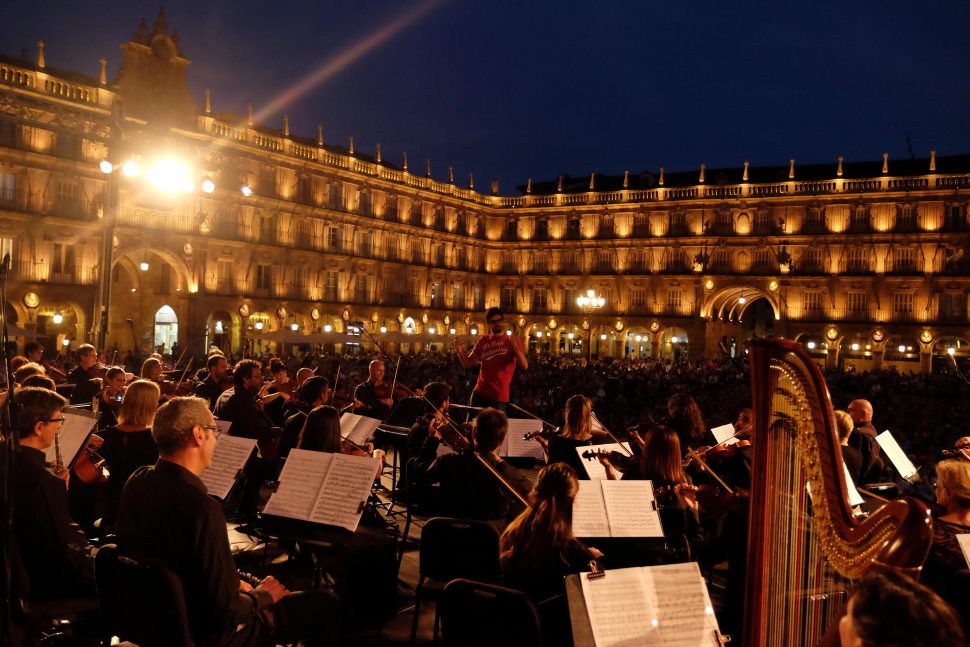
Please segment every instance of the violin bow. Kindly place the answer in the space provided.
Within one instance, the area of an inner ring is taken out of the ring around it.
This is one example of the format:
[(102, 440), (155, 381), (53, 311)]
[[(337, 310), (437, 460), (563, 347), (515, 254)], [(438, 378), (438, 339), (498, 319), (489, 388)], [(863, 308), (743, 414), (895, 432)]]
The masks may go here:
[(698, 463), (703, 469), (713, 476), (718, 483), (722, 486), (727, 493), (733, 495), (735, 491), (727, 485), (725, 481), (714, 471), (710, 467), (704, 460), (699, 453), (692, 448), (688, 447), (688, 456)]
[(175, 386), (175, 393), (177, 394), (178, 389), (184, 380), (186, 376), (194, 361), (195, 357), (193, 356), (187, 364), (178, 381)]
[(608, 435), (612, 439), (614, 443), (618, 444), (623, 451), (629, 456), (633, 456), (631, 449), (628, 449), (602, 422), (595, 413), (596, 412), (591, 411), (591, 418), (597, 422), (600, 426)]

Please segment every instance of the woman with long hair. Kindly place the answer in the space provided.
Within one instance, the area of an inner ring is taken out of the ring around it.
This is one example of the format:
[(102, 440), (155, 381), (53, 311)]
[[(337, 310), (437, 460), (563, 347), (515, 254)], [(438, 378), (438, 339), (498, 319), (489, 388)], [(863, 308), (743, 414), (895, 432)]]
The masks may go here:
[(935, 591), (956, 609), (959, 614), (965, 630), (970, 634), (970, 598), (966, 594), (970, 579), (970, 571), (957, 537), (962, 534), (970, 534), (970, 462), (958, 459), (948, 459), (938, 463), (936, 467), (936, 502), (947, 511), (933, 521), (933, 542), (920, 579), (924, 584)]
[(103, 430), (100, 434), (105, 440), (99, 450), (109, 470), (103, 517), (107, 521), (113, 520), (119, 504), (122, 488), (133, 472), (141, 466), (154, 464), (158, 459), (158, 451), (151, 433), (151, 429), (160, 395), (157, 383), (144, 379), (138, 379), (128, 386), (123, 396), (117, 416), (117, 424)]
[(342, 438), (340, 427), (340, 415), (337, 409), (328, 405), (322, 405), (313, 409), (307, 416), (306, 421), (297, 439), (296, 447), (300, 449), (333, 453), (342, 453), (361, 456), (371, 456), (383, 460), (384, 451), (374, 449), (371, 442), (362, 447), (354, 445)]
[(708, 433), (699, 408), (696, 402), (688, 393), (674, 393), (668, 400), (668, 416), (665, 424), (676, 432), (680, 440), (681, 458), (685, 456), (688, 448), (697, 448), (704, 445)]
[(108, 368), (102, 381), (102, 388), (92, 401), (92, 411), (99, 414), (98, 428), (103, 429), (117, 424), (117, 416), (120, 409), (125, 389), (126, 379), (126, 373), (124, 369), (117, 366)]
[(584, 396), (576, 394), (568, 399), (565, 406), (565, 419), (561, 434), (549, 436), (546, 447), (547, 464), (562, 463), (570, 465), (575, 471), (578, 478), (584, 480), (589, 478), (576, 448), (591, 445), (593, 437), (592, 430), (592, 402)]

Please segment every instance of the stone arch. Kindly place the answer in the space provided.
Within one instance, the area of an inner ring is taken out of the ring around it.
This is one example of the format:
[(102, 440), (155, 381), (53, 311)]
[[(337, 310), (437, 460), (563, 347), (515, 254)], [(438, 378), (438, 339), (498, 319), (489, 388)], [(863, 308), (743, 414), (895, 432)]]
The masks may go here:
[(186, 263), (184, 259), (167, 249), (160, 247), (154, 247), (140, 244), (129, 247), (122, 245), (116, 250), (113, 259), (112, 270), (116, 264), (123, 266), (130, 272), (137, 272), (139, 263), (145, 258), (156, 256), (168, 264), (178, 278), (179, 285), (184, 285), (191, 294), (198, 291), (198, 285), (192, 270)]
[[(776, 320), (780, 320), (780, 308), (777, 298), (770, 293), (750, 286), (737, 285), (726, 287), (711, 294), (705, 301), (701, 309), (700, 316), (705, 318), (720, 319), (729, 319), (740, 320), (747, 309), (756, 301), (763, 298), (770, 304)], [(740, 303), (743, 297), (745, 303)]]

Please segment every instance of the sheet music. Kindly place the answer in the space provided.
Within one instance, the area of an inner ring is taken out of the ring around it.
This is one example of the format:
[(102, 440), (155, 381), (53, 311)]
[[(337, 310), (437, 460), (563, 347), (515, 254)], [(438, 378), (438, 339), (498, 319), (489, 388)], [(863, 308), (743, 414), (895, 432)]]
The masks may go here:
[(602, 499), (605, 505), (605, 511), (609, 521), (610, 537), (638, 537), (663, 538), (663, 530), (658, 512), (654, 507), (654, 493), (651, 481), (643, 480), (611, 481), (594, 481), (602, 487)]
[(858, 506), (864, 504), (865, 502), (857, 489), (845, 463), (843, 462), (842, 464), (848, 491), (848, 496), (849, 502), (852, 507)]
[[(590, 446), (582, 446), (576, 448), (577, 454), (581, 457), (587, 451), (591, 450), (595, 451), (599, 450), (607, 452), (616, 451), (628, 456), (630, 451), (630, 446), (629, 442), (625, 441), (619, 444), (612, 443)], [(590, 459), (583, 459), (583, 464), (590, 479), (595, 480), (605, 480), (607, 477), (606, 468), (595, 458)]]
[(499, 454), (504, 457), (530, 457), (541, 461), (545, 456), (541, 445), (535, 437), (529, 440), (522, 439), (525, 434), (541, 431), (542, 427), (542, 421), (531, 419), (509, 419), (507, 435)]
[(310, 515), (332, 461), (332, 454), (294, 448), (289, 453), (280, 476), (280, 485), (276, 492), (272, 494), (264, 509), (264, 513), (274, 515), (306, 520)]
[[(85, 444), (88, 437), (94, 428), (99, 415), (90, 411), (63, 409), (62, 416), (66, 419), (59, 431), (59, 438), (58, 443), (60, 447), (61, 456), (65, 466), (71, 466)], [(47, 462), (52, 464), (56, 463), (56, 454), (53, 442), (49, 447), (44, 450)]]
[(332, 458), (330, 467), (324, 479), (317, 498), (308, 516), (308, 520), (318, 523), (332, 525), (355, 531), (361, 517), (363, 508), (362, 504), (366, 503), (374, 480), (380, 467), (380, 460), (370, 457), (339, 454), (329, 454)]
[(450, 446), (443, 442), (439, 442), (439, 444), (436, 450), (436, 458), (451, 454), (455, 454), (454, 450), (452, 450)]
[(636, 645), (659, 645), (659, 632), (651, 622), (657, 617), (647, 592), (647, 584), (641, 568), (626, 568), (608, 571), (605, 577), (590, 580), (585, 573), (580, 575), (583, 594), (596, 647), (626, 647)]
[(233, 422), (219, 419), (214, 419), (216, 425), (219, 427), (221, 435), (224, 436), (228, 435)]
[(970, 568), (970, 534), (957, 534), (956, 538), (963, 553), (965, 560)]
[(663, 647), (719, 647), (714, 637), (714, 631), (718, 626), (705, 583), (696, 562), (651, 567), (643, 569), (650, 606), (656, 610), (656, 619)]
[(888, 429), (876, 436), (876, 441), (890, 460), (903, 479), (909, 479), (917, 474), (918, 470), (905, 453)]
[(581, 480), (579, 484), (579, 489), (573, 504), (573, 516), (572, 521), (573, 533), (578, 537), (610, 537), (610, 524), (600, 485), (601, 481), (591, 481)]
[(240, 471), (244, 468), (257, 442), (255, 439), (228, 436), (225, 432), (218, 439), (213, 453), (212, 464), (199, 475), (205, 485), (209, 494), (221, 500), (226, 499), (236, 481)]
[(728, 423), (711, 429), (711, 432), (715, 438), (718, 444), (722, 444), (726, 446), (738, 443), (738, 438), (733, 436), (735, 435), (736, 431), (732, 423)]
[(377, 428), (381, 425), (381, 420), (347, 412), (345, 412), (340, 419), (341, 436), (355, 444), (362, 446), (371, 441)]

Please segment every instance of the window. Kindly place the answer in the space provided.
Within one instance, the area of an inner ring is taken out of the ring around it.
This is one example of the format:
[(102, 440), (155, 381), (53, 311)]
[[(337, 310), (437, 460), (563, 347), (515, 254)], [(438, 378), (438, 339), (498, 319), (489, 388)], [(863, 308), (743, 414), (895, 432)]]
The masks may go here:
[(433, 227), (437, 230), (441, 231), (445, 231), (445, 210), (443, 206), (437, 206), (434, 208), (433, 221)]
[(366, 275), (358, 274), (356, 278), (355, 287), (355, 300), (359, 303), (365, 303), (369, 301), (369, 293), (370, 277)]
[(816, 291), (803, 292), (803, 311), (816, 313), (822, 311), (822, 292)]
[(536, 223), (536, 227), (535, 238), (538, 240), (547, 240), (549, 236), (548, 220), (544, 219), (539, 219)]
[(513, 311), (517, 308), (516, 303), (516, 291), (514, 287), (503, 287), (501, 293), (501, 301), (500, 306), (502, 309), (513, 310)]
[(805, 272), (823, 272), (827, 270), (824, 255), (824, 250), (821, 248), (808, 248), (802, 255), (800, 260), (799, 269)]
[(374, 254), (374, 232), (365, 232), (360, 236), (358, 254), (365, 257), (372, 257)]
[(15, 195), (16, 183), (16, 176), (11, 173), (0, 173), (0, 205), (9, 205), (13, 203)]
[(473, 288), (473, 297), (474, 303), (473, 308), (476, 310), (484, 310), (484, 291), (483, 286), (479, 285), (475, 285)]
[(846, 300), (847, 310), (853, 313), (859, 313), (866, 312), (868, 301), (868, 293), (862, 292), (851, 292), (847, 294)]
[(544, 288), (534, 288), (532, 291), (532, 311), (541, 313), (546, 311), (548, 306), (548, 299), (547, 297), (548, 293), (547, 289), (543, 287)]
[(75, 273), (75, 246), (70, 244), (65, 244), (55, 243), (53, 246), (53, 255), (51, 267), (51, 271), (56, 281), (59, 274), (62, 277), (73, 277)]
[(667, 292), (666, 305), (668, 310), (675, 311), (679, 311), (682, 307), (682, 290), (678, 289), (669, 289)]
[(386, 201), (385, 217), (390, 218), (397, 218), (398, 214), (398, 200), (397, 196), (387, 196)]
[(895, 293), (893, 296), (892, 306), (894, 315), (910, 315), (913, 313), (914, 297), (914, 293)]
[(502, 272), (505, 274), (515, 274), (519, 271), (514, 253), (508, 253), (502, 256)]
[(956, 320), (961, 321), (966, 317), (967, 311), (967, 295), (959, 293), (944, 293), (940, 295), (939, 305), (939, 314), (942, 319), (951, 321)]
[(453, 285), (452, 298), (452, 307), (460, 309), (464, 309), (466, 304), (465, 303), (464, 286), (457, 283)]
[(308, 203), (313, 202), (313, 181), (311, 177), (306, 175), (300, 175), (297, 180), (296, 198), (299, 202)]
[(276, 243), (277, 223), (277, 219), (275, 215), (265, 215), (259, 219), (260, 228), (259, 235), (259, 241), (265, 243)]
[(292, 281), (293, 286), (300, 289), (307, 288), (308, 270), (306, 266), (296, 266), (293, 268)]
[(465, 248), (461, 247), (455, 247), (455, 254), (454, 258), (455, 266), (460, 269), (467, 269), (467, 253)]
[(847, 253), (846, 264), (846, 272), (866, 272), (870, 271), (869, 254), (869, 248), (862, 246), (857, 246), (849, 249)]
[(631, 291), (631, 306), (634, 308), (642, 309), (646, 307), (647, 303), (647, 290), (643, 288), (636, 288)]
[(439, 282), (433, 282), (431, 288), (431, 307), (436, 308), (444, 308), (444, 296), (441, 283)]
[(65, 215), (73, 215), (81, 203), (81, 192), (79, 184), (75, 182), (66, 180), (56, 182), (55, 202), (58, 209), (65, 212)]
[(328, 229), (328, 246), (330, 251), (338, 253), (342, 252), (342, 231), (340, 226), (330, 226)]
[(227, 260), (221, 260), (217, 262), (217, 289), (224, 291), (228, 291), (234, 286), (235, 265), (233, 261)]
[(599, 235), (600, 238), (613, 238), (615, 235), (615, 220), (611, 217), (609, 218), (605, 218), (600, 222)]
[(339, 301), (339, 273), (334, 271), (329, 271), (325, 273), (324, 292), (324, 299), (328, 301)]
[(596, 259), (596, 270), (600, 273), (612, 273), (616, 267), (615, 256), (612, 252), (606, 251), (597, 252)]
[(55, 136), (55, 149), (54, 153), (56, 156), (71, 159), (80, 159), (81, 145), (81, 141), (77, 136), (72, 134), (59, 132)]
[(421, 264), (425, 263), (424, 244), (422, 240), (412, 240), (410, 243), (410, 257), (408, 260), (415, 263)]
[(518, 239), (518, 223), (514, 220), (509, 220), (506, 222), (505, 233), (505, 241), (514, 241)]
[(634, 218), (633, 234), (638, 237), (649, 235), (649, 216), (645, 214), (637, 214)]
[(565, 273), (570, 273), (574, 274), (582, 272), (582, 266), (579, 253), (575, 252), (565, 252), (562, 257), (562, 271)]
[(270, 290), (272, 286), (272, 268), (270, 265), (258, 264), (256, 268), (256, 290)]
[(408, 289), (408, 299), (409, 305), (421, 306), (422, 305), (421, 295), (419, 287), (419, 280), (415, 277), (408, 277), (407, 283)]
[(266, 168), (261, 170), (258, 179), (257, 194), (264, 196), (275, 197), (277, 194), (277, 183), (276, 170), (273, 168)]
[(368, 216), (372, 215), (372, 194), (368, 191), (363, 190), (359, 192), (358, 213)]
[(547, 253), (540, 252), (533, 255), (533, 271), (537, 274), (549, 274), (549, 259)]
[(330, 184), (328, 192), (328, 208), (335, 210), (343, 210), (343, 188), (342, 184)]
[(445, 261), (446, 251), (444, 244), (438, 244), (435, 248), (435, 265), (442, 267), (445, 265)]
[(421, 201), (412, 201), (410, 208), (410, 220), (416, 224), (421, 224), (422, 220), (423, 209)]
[(574, 217), (569, 219), (567, 225), (566, 238), (571, 239), (577, 239), (580, 237), (581, 227), (581, 222), (578, 217)]
[(915, 272), (917, 269), (916, 249), (909, 247), (896, 247), (893, 251), (891, 271), (898, 272)]

